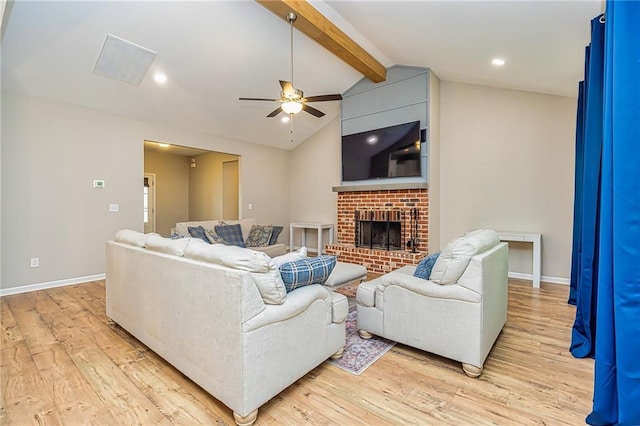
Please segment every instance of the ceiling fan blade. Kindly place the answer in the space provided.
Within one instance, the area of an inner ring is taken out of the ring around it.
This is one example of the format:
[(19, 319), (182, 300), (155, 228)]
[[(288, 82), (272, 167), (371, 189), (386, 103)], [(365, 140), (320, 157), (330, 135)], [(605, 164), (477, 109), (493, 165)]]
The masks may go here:
[(342, 100), (342, 96), (339, 94), (329, 94), (331, 95), (326, 95), (310, 96), (305, 98), (306, 103), (307, 102), (314, 102), (329, 101)]
[(259, 101), (270, 101), (275, 102), (276, 100), (277, 99), (259, 98), (252, 98), (240, 97), (239, 100)]
[(273, 111), (269, 114), (266, 116), (269, 118), (277, 116), (281, 111), (282, 113), (282, 109), (283, 108), (279, 107)]
[(280, 84), (284, 93), (288, 94), (293, 95), (295, 94), (295, 90), (291, 82), (287, 81), (279, 80)]
[(319, 118), (324, 116), (326, 114), (306, 104), (302, 104), (302, 110), (303, 110)]

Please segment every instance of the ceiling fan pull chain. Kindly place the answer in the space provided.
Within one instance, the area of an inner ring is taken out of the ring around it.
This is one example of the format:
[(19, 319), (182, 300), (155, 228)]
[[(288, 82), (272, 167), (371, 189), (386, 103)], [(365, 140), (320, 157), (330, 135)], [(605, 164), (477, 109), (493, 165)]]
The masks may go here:
[(290, 114), (290, 142), (293, 143), (294, 141), (293, 135), (294, 131), (293, 126), (293, 122), (294, 114)]

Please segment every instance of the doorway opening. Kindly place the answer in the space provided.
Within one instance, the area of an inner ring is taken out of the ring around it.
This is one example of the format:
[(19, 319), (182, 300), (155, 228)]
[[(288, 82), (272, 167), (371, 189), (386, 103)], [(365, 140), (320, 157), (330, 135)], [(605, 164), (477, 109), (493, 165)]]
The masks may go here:
[(231, 154), (150, 141), (144, 142), (144, 174), (155, 174), (155, 232), (167, 237), (171, 235), (171, 230), (177, 222), (209, 220), (214, 219), (237, 219), (240, 211), (239, 176), (239, 164), (240, 156)]
[(156, 175), (153, 173), (144, 173), (143, 184), (143, 211), (144, 233), (156, 232), (156, 216), (155, 201), (156, 187), (155, 183)]

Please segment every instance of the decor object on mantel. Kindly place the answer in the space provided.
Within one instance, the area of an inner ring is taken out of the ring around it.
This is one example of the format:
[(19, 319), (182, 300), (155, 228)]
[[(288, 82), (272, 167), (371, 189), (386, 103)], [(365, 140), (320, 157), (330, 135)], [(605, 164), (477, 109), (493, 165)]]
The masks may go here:
[(497, 232), (490, 230), (478, 230), (451, 241), (444, 247), (434, 264), (428, 280), (414, 276), (416, 266), (406, 266), (361, 284), (357, 291), (357, 325), (363, 338), (376, 335), (451, 359), (461, 361), (465, 374), (477, 378), (481, 373), (487, 356), (507, 320), (508, 244), (500, 241)]

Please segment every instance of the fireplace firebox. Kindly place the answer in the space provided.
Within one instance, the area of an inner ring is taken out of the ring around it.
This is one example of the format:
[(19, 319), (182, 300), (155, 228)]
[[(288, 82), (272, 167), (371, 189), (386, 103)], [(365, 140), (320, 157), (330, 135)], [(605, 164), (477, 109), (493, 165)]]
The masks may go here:
[(416, 236), (414, 231), (418, 216), (418, 209), (412, 209), (402, 210), (400, 209), (392, 210), (355, 210), (355, 246), (373, 249), (389, 250), (403, 250), (406, 248), (415, 251), (416, 247)]

